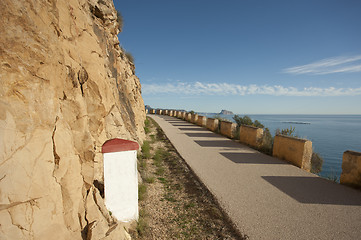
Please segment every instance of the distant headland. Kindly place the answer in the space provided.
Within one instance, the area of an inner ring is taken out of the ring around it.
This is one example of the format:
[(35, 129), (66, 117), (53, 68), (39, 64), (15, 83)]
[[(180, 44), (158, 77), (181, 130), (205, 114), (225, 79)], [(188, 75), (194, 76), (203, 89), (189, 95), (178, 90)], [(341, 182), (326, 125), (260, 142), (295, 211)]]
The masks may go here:
[(218, 114), (223, 115), (233, 115), (235, 114), (231, 111), (225, 110), (220, 110), (222, 111)]

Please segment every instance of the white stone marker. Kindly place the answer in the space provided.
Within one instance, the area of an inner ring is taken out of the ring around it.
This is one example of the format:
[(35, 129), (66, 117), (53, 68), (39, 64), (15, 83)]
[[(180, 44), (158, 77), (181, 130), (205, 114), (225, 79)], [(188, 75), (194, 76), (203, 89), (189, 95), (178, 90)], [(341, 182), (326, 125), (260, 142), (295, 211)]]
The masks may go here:
[(107, 208), (118, 221), (127, 222), (134, 220), (138, 220), (138, 192), (137, 151), (139, 147), (138, 143), (131, 141), (117, 138), (106, 141), (102, 147), (102, 151), (104, 159), (104, 180), (105, 204)]

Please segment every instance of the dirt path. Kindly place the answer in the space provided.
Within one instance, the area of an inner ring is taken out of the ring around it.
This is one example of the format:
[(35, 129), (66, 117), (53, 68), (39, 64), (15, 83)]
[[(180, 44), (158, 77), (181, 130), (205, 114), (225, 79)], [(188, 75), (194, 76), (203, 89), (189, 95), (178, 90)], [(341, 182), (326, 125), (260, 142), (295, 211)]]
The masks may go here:
[(147, 140), (142, 147), (142, 154), (138, 156), (139, 162), (139, 168), (143, 181), (139, 188), (140, 219), (139, 220), (137, 230), (132, 233), (132, 238), (143, 240), (155, 239), (159, 240), (178, 239), (248, 239), (237, 232), (228, 218), (221, 209), (213, 197), (188, 167), (184, 161), (179, 155), (166, 137), (163, 132), (151, 118), (146, 125)]

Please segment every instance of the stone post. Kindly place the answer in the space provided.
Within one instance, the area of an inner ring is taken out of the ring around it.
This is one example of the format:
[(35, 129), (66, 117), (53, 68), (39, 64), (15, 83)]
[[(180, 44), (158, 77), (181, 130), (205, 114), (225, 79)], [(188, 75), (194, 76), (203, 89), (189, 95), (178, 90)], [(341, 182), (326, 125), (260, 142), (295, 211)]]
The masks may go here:
[(348, 150), (344, 152), (343, 156), (342, 169), (342, 173), (340, 179), (340, 183), (343, 184), (352, 186), (361, 189), (361, 152), (357, 152)]
[(241, 142), (255, 148), (259, 148), (263, 134), (263, 130), (264, 129), (251, 126), (243, 125), (240, 128), (240, 142)]
[(224, 135), (230, 138), (233, 138), (234, 136), (234, 132), (236, 128), (236, 123), (229, 122), (225, 121), (221, 121), (220, 131), (222, 135)]
[(273, 156), (287, 161), (309, 172), (311, 168), (312, 146), (312, 142), (308, 140), (296, 138), (294, 137), (282, 135), (276, 135), (274, 140), (273, 151)]

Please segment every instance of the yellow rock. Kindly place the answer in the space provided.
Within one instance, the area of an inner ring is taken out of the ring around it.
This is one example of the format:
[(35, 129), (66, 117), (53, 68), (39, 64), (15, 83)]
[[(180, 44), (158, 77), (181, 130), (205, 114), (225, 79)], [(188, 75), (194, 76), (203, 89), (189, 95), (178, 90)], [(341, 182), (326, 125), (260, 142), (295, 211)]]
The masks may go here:
[[(113, 219), (108, 214), (99, 194), (93, 185), (94, 179), (103, 182), (103, 160), (100, 148), (106, 140), (117, 137), (142, 142), (144, 138), (144, 128), (145, 113), (139, 80), (134, 74), (134, 65), (125, 58), (116, 35), (119, 31), (113, 2), (109, 0), (60, 0), (55, 2), (42, 0), (1, 0), (0, 5), (0, 139), (0, 239), (82, 239), (82, 234), (89, 239), (117, 239), (116, 234), (121, 239), (128, 235), (122, 227), (111, 228)], [(93, 220), (96, 225), (89, 225)]]

